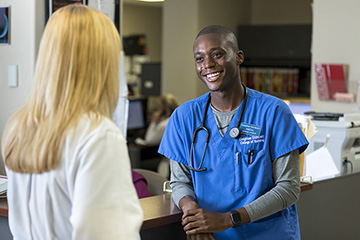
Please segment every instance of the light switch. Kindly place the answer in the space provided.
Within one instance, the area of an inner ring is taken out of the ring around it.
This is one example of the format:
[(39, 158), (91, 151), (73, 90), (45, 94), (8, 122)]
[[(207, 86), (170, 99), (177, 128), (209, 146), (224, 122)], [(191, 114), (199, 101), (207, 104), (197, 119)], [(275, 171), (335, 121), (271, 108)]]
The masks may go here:
[(18, 87), (18, 66), (16, 65), (8, 65), (8, 86), (11, 87)]

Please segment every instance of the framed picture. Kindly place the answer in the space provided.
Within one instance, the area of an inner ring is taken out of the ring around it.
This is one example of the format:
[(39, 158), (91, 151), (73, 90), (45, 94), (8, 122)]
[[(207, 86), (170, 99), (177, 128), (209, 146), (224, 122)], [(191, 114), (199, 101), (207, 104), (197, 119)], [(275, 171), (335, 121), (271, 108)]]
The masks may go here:
[(120, 24), (121, 0), (45, 0), (45, 24), (52, 13), (53, 13), (58, 9), (62, 7), (66, 6), (70, 4), (82, 4), (87, 5), (100, 11), (107, 15), (114, 23), (119, 32), (120, 32)]
[(0, 7), (0, 44), (10, 44), (10, 7), (8, 6), (4, 7)]
[(87, 4), (88, 0), (46, 0), (45, 3), (45, 9), (46, 7), (45, 16), (45, 25), (48, 19), (51, 15), (53, 13), (58, 9), (65, 6), (72, 4)]

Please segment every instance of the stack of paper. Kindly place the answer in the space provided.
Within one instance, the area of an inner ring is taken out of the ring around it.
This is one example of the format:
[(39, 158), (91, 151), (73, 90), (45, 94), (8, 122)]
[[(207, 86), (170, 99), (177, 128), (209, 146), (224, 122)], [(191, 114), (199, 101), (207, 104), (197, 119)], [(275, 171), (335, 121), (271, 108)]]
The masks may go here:
[(7, 186), (8, 180), (6, 176), (0, 175), (0, 195), (6, 192), (7, 190)]
[[(309, 140), (312, 136), (314, 136), (316, 132), (317, 132), (316, 127), (311, 120), (312, 119), (308, 116), (298, 114), (294, 114), (294, 116), (307, 139)], [(304, 152), (299, 155), (300, 165), (300, 177), (304, 177), (306, 170), (306, 165), (305, 154)]]
[(313, 179), (326, 177), (329, 176), (335, 175), (340, 173), (334, 162), (334, 161), (327, 148), (327, 142), (329, 141), (330, 135), (328, 135), (326, 140), (324, 146), (309, 154), (306, 159), (306, 175), (312, 176)]

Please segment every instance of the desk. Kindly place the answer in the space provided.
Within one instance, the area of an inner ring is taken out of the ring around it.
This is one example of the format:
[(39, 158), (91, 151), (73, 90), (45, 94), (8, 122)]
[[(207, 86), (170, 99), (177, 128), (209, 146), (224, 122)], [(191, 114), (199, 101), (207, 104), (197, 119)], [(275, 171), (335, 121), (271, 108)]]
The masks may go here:
[(314, 190), (302, 193), (297, 204), (301, 235), (302, 240), (324, 239), (329, 240), (340, 240), (338, 239), (355, 240), (360, 239), (360, 230), (359, 226), (360, 220), (360, 171), (356, 172), (331, 176), (318, 180), (313, 183)]
[(1, 198), (0, 201), (0, 216), (7, 217), (8, 217), (8, 210), (7, 199), (5, 198)]
[(140, 203), (142, 207), (144, 214), (144, 221), (140, 232), (142, 240), (146, 240), (147, 239), (151, 240), (153, 239), (162, 240), (162, 239), (166, 240), (170, 239), (175, 240), (181, 240), (186, 239), (186, 235), (182, 229), (181, 220), (182, 212), (178, 209), (174, 203), (171, 198), (171, 193), (166, 193), (166, 194), (154, 196), (146, 198), (140, 199)]
[(155, 171), (157, 171), (157, 167), (162, 158), (162, 154), (161, 156), (157, 151), (159, 146), (154, 146), (150, 147), (141, 145), (133, 144), (128, 144), (128, 150), (132, 168), (141, 168), (150, 170)]
[[(171, 193), (166, 193), (166, 194), (154, 196), (146, 198), (140, 199), (140, 203), (144, 213), (144, 220), (143, 224), (141, 228), (141, 240), (154, 239), (155, 235), (157, 240), (165, 239), (164, 240), (170, 239), (175, 240), (187, 239), (182, 229), (181, 220), (182, 212), (178, 209), (174, 203), (171, 198)], [(0, 199), (0, 215), (1, 219), (0, 224), (1, 234), (6, 232), (6, 228), (5, 224), (7, 224), (8, 210), (7, 199)], [(307, 191), (312, 189), (313, 185), (311, 184), (301, 184), (301, 191)], [(11, 232), (8, 230), (7, 228), (7, 232)]]
[(13, 239), (11, 234), (10, 231), (8, 223), (8, 207), (6, 198), (0, 198), (0, 239), (5, 240), (9, 240)]
[[(139, 199), (141, 205), (144, 212), (144, 222), (141, 229), (146, 229), (164, 225), (168, 223), (179, 222), (181, 219), (182, 212), (176, 207), (171, 198), (171, 193), (166, 193), (166, 194), (154, 196), (146, 198)], [(6, 197), (5, 198), (0, 199), (0, 216), (4, 217), (8, 217), (8, 206)], [(303, 183), (301, 185), (301, 192), (307, 191), (313, 189), (313, 184)]]
[[(171, 239), (178, 240), (186, 239), (186, 235), (182, 229), (181, 220), (182, 213), (176, 206), (171, 199), (171, 194), (167, 193), (167, 194), (160, 195), (147, 198), (140, 199), (140, 203), (144, 212), (144, 222), (141, 229), (141, 236), (142, 240), (147, 240), (145, 239), (153, 240), (155, 235), (157, 240), (162, 240)], [(312, 189), (314, 185), (306, 183), (301, 183), (301, 192), (307, 191)]]

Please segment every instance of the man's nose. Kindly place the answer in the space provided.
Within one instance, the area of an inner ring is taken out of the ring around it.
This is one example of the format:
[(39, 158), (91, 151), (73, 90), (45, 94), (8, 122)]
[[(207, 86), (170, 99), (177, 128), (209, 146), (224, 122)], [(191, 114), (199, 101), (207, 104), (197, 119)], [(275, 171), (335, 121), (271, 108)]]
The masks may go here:
[(211, 68), (215, 66), (215, 62), (213, 58), (209, 57), (207, 57), (206, 59), (205, 57), (204, 64), (204, 68)]

